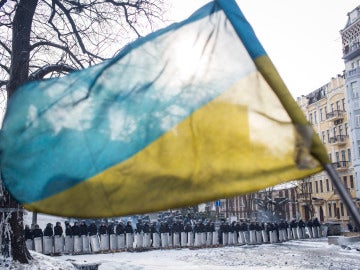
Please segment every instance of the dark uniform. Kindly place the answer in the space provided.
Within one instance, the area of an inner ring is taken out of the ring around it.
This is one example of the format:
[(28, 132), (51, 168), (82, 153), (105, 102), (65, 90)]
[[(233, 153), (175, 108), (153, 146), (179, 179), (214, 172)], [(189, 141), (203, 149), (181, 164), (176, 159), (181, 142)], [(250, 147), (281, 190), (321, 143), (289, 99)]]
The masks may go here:
[(53, 230), (52, 225), (51, 223), (48, 223), (45, 229), (44, 230), (44, 231), (43, 235), (46, 236), (53, 236), (54, 234)]
[(54, 235), (57, 236), (62, 236), (63, 232), (63, 230), (60, 222), (56, 222), (56, 224), (54, 228)]

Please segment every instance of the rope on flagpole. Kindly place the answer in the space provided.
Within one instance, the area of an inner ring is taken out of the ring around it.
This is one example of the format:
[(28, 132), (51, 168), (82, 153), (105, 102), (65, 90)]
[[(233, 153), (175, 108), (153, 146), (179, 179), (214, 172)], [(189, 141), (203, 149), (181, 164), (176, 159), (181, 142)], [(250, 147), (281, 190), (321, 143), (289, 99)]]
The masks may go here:
[(346, 207), (348, 212), (352, 217), (358, 228), (360, 228), (360, 213), (358, 209), (356, 207), (350, 195), (347, 191), (334, 167), (330, 164), (323, 165), (325, 170), (329, 176), (329, 177), (332, 181), (333, 184), (339, 193), (342, 200)]

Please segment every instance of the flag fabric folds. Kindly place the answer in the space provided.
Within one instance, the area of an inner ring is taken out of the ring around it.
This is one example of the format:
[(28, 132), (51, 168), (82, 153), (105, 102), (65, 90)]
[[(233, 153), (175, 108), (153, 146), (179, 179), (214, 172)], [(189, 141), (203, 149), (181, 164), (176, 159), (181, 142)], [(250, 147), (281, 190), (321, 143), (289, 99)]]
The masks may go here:
[(18, 89), (9, 102), (0, 136), (1, 175), (8, 191), (29, 210), (70, 217), (98, 217), (121, 216), (181, 207), (255, 191), (287, 181), (304, 177), (322, 170), (322, 165), (328, 162), (327, 153), (288, 91), (235, 1), (231, 0), (217, 0), (207, 4), (186, 20), (153, 33), (130, 44), (113, 59), (60, 78), (31, 82)]

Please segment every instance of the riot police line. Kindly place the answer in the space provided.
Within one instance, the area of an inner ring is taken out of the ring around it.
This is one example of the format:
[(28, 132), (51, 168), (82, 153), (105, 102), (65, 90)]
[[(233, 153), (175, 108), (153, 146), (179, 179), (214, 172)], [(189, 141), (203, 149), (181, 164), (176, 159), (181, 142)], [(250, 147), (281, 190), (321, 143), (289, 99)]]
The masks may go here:
[(115, 223), (111, 222), (107, 225), (103, 221), (99, 227), (93, 221), (89, 226), (84, 222), (75, 222), (72, 227), (66, 220), (64, 232), (59, 221), (53, 228), (50, 222), (43, 231), (36, 225), (32, 231), (27, 224), (24, 231), (27, 249), (48, 255), (105, 253), (109, 252), (132, 251), (175, 248), (201, 248), (234, 245), (251, 245), (267, 243), (277, 243), (295, 239), (316, 238), (326, 236), (322, 231), (319, 221), (315, 218), (306, 222), (293, 220), (289, 223), (285, 221), (277, 223), (241, 222), (223, 222), (215, 229), (215, 223), (209, 221), (205, 223), (201, 221), (185, 224), (181, 221), (176, 221), (170, 225), (166, 222), (143, 222), (139, 220), (134, 229), (130, 220), (125, 225), (122, 221)]

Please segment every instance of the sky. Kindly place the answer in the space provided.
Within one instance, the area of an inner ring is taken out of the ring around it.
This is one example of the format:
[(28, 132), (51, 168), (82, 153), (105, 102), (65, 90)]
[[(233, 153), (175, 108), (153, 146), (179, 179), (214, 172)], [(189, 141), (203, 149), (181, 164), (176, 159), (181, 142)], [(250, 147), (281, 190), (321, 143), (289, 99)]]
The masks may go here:
[[(308, 94), (329, 82), (331, 78), (343, 72), (345, 66), (342, 57), (342, 49), (340, 31), (345, 27), (347, 20), (347, 13), (353, 10), (360, 4), (360, 0), (304, 0), (300, 1), (282, 0), (237, 0), (238, 5), (253, 28), (257, 36), (291, 93), (295, 97)], [(173, 0), (169, 16), (177, 22), (184, 19), (210, 0)]]

